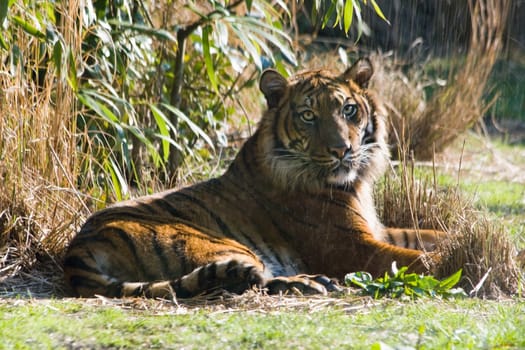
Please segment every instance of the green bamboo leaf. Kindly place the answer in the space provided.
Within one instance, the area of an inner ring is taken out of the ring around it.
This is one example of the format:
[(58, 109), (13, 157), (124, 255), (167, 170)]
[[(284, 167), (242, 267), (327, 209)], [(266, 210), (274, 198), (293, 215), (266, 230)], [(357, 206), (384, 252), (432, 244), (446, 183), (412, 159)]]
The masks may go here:
[(273, 56), (273, 52), (271, 48), (266, 44), (266, 40), (271, 43), (276, 47), (280, 49), (282, 54), (293, 64), (296, 65), (296, 59), (294, 54), (289, 50), (288, 45), (282, 42), (276, 37), (270, 33), (267, 32), (261, 29), (256, 27), (251, 27), (253, 28), (249, 28), (253, 37), (257, 42), (259, 46), (265, 54), (269, 56)]
[(109, 164), (106, 165), (106, 170), (109, 171), (112, 179), (113, 188), (115, 195), (120, 202), (127, 196), (128, 192), (128, 187), (123, 175), (119, 168), (115, 162), (112, 157), (109, 157)]
[(292, 41), (288, 35), (284, 30), (278, 28), (272, 23), (268, 23), (264, 22), (252, 17), (233, 17), (229, 19), (234, 21), (232, 22), (237, 22), (248, 23), (255, 27), (260, 27), (264, 28), (269, 31), (274, 33), (286, 40), (286, 41), (290, 42)]
[(62, 43), (59, 39), (55, 44), (53, 48), (53, 52), (52, 56), (53, 62), (57, 71), (57, 75), (61, 81), (62, 79), (62, 66), (63, 48)]
[(4, 38), (4, 35), (0, 35), (0, 46), (5, 50), (9, 50), (10, 47), (8, 43)]
[(210, 49), (209, 35), (211, 31), (211, 26), (207, 25), (202, 30), (202, 41), (204, 58), (207, 74), (211, 84), (216, 93), (219, 93), (217, 80), (211, 56)]
[[(290, 47), (291, 40), (287, 34), (283, 31), (274, 27), (273, 25), (256, 20), (258, 19), (247, 17), (235, 18), (236, 23), (240, 24), (241, 30), (235, 33), (239, 36), (243, 36), (248, 35), (248, 37), (241, 41), (246, 44), (244, 40), (251, 42), (257, 36), (261, 37), (272, 43), (274, 46), (278, 47), (281, 52), (293, 65), (297, 64), (296, 58)], [(264, 45), (264, 40), (258, 40), (257, 43), (260, 47), (264, 47), (264, 51), (271, 56), (272, 52), (268, 47)], [(255, 60), (260, 54), (257, 49), (257, 57), (251, 56)], [(252, 40), (248, 39), (252, 37)]]
[(343, 21), (344, 19), (344, 30), (345, 34), (348, 34), (348, 32), (352, 23), (354, 6), (353, 5), (353, 0), (346, 0), (345, 3)]
[(162, 162), (162, 158), (157, 150), (155, 146), (146, 136), (143, 132), (141, 128), (122, 123), (123, 124), (119, 124), (127, 130), (136, 137), (136, 139), (140, 141), (147, 148), (148, 154), (152, 159), (156, 167), (161, 166)]
[(285, 64), (284, 66), (283, 62), (278, 60), (278, 61), (275, 62), (275, 67), (274, 67), (279, 73), (285, 77), (291, 76), (290, 75), (290, 74), (287, 70)]
[[(314, 2), (314, 6), (312, 6), (310, 16), (310, 18), (314, 27), (317, 25), (318, 19), (318, 13), (319, 13), (317, 5), (318, 0), (317, 0)], [(323, 27), (324, 29), (324, 26)]]
[(78, 87), (77, 74), (75, 61), (72, 50), (69, 51), (67, 66), (68, 66), (68, 71), (67, 80), (70, 86), (74, 92), (78, 92)]
[(46, 38), (46, 34), (41, 31), (37, 28), (25, 20), (18, 16), (12, 16), (11, 19), (27, 33), (30, 35), (42, 40)]
[(321, 25), (323, 29), (325, 28), (331, 18), (333, 13), (336, 9), (336, 7), (337, 1), (332, 1), (330, 6), (328, 10), (325, 14)]
[(249, 38), (243, 30), (243, 27), (235, 23), (232, 23), (232, 28), (237, 37), (240, 39), (249, 55), (253, 60), (257, 68), (261, 69), (262, 65), (259, 48), (255, 46), (255, 45)]
[(333, 22), (333, 26), (334, 28), (339, 25), (340, 22), (342, 17), (343, 17), (344, 13), (345, 0), (334, 0), (334, 1), (336, 4), (336, 18), (334, 24)]
[(149, 36), (153, 36), (159, 39), (165, 40), (173, 42), (176, 42), (176, 38), (169, 31), (162, 29), (153, 28), (149, 26), (141, 24), (127, 22), (123, 22), (116, 19), (111, 19), (106, 22), (118, 28), (127, 29), (135, 31), (139, 33), (148, 35)]
[(280, 9), (286, 13), (288, 17), (292, 17), (291, 16), (290, 8), (288, 7), (286, 2), (281, 0), (273, 0), (275, 1), (271, 4), (269, 4), (269, 8), (274, 11), (272, 12), (278, 15), (276, 17), (275, 15), (271, 18), (279, 17), (279, 12), (275, 5), (279, 5)]
[(76, 95), (80, 102), (93, 111), (112, 125), (119, 125), (119, 120), (115, 114), (106, 106), (95, 99), (85, 92), (81, 92)]
[(254, 5), (255, 8), (254, 13), (260, 12), (264, 15), (262, 17), (256, 16), (266, 21), (264, 22), (274, 25), (281, 25), (282, 27), (282, 22), (274, 20), (277, 18), (281, 18), (284, 12), (288, 18), (291, 18), (290, 10), (287, 6), (286, 2), (282, 0), (275, 0), (270, 3), (266, 1), (256, 1)]
[(85, 89), (84, 91), (86, 95), (92, 96), (96, 101), (101, 101), (99, 105), (104, 106), (110, 110), (112, 117), (112, 121), (116, 123), (121, 123), (121, 113), (119, 108), (118, 108), (116, 103), (122, 104), (121, 100), (110, 95), (108, 96), (98, 91)]
[(316, 11), (317, 14), (320, 11), (321, 7), (321, 0), (315, 0), (314, 2), (315, 6), (314, 7)]
[(106, 162), (104, 169), (106, 173), (109, 173), (111, 180), (111, 190), (112, 190), (117, 201), (122, 201), (122, 195), (121, 188), (119, 184), (118, 178), (113, 168), (109, 162)]
[(194, 134), (201, 137), (210, 147), (214, 149), (214, 146), (212, 141), (210, 137), (197, 125), (192, 121), (181, 111), (173, 106), (166, 104), (162, 104), (163, 107), (167, 109), (171, 112), (175, 114), (178, 118), (187, 124)]
[[(373, 7), (377, 15), (386, 22), (390, 25), (390, 23), (387, 19), (383, 13), (381, 9), (378, 5), (375, 0), (370, 0)], [(366, 5), (366, 0), (365, 3)]]
[(247, 11), (250, 12), (251, 10), (252, 5), (253, 1), (254, 0), (245, 0)]
[(167, 128), (168, 128), (176, 134), (177, 131), (175, 125), (173, 125), (173, 124), (168, 117), (160, 108), (155, 105), (150, 105), (150, 109), (156, 113), (162, 118), (162, 122), (166, 124)]
[(149, 106), (151, 111), (154, 117), (161, 136), (161, 142), (163, 153), (164, 158), (164, 162), (168, 160), (170, 148), (169, 146), (170, 144), (168, 140), (170, 139), (170, 132), (168, 126), (167, 119), (163, 112), (153, 104)]
[(172, 145), (179, 150), (179, 151), (184, 152), (184, 148), (171, 137), (167, 137), (158, 133), (154, 133), (153, 135), (163, 141), (166, 141), (167, 143)]
[(50, 1), (48, 2), (42, 2), (41, 5), (43, 8), (49, 21), (53, 24), (55, 25), (57, 24), (56, 20), (55, 11), (56, 5), (54, 2)]
[(8, 9), (8, 1), (6, 0), (4, 0), (0, 2), (0, 27), (3, 27), (5, 21), (7, 17)]
[(354, 11), (354, 13), (357, 19), (358, 25), (357, 27), (358, 33), (356, 40), (356, 42), (359, 41), (360, 38), (362, 34), (362, 26), (363, 20), (361, 14), (361, 10), (360, 5), (358, 1), (357, 1), (353, 4), (355, 4)]

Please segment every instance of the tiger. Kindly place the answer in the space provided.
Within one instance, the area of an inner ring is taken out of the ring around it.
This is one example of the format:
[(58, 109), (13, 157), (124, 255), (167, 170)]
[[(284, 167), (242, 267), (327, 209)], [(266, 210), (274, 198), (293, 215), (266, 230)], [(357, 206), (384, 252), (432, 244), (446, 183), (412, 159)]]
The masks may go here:
[(330, 69), (305, 70), (287, 78), (274, 69), (267, 69), (260, 75), (259, 88), (266, 100), (266, 108), (253, 135), (248, 137), (223, 175), (182, 189), (174, 189), (118, 203), (94, 213), (70, 242), (64, 261), (64, 277), (73, 294), (80, 297), (106, 296), (110, 297), (189, 298), (221, 291), (240, 294), (253, 288), (271, 294), (289, 293), (324, 294), (341, 290), (340, 280), (350, 271), (367, 271), (375, 276), (390, 270), (393, 262), (401, 266), (409, 266), (411, 271), (424, 274), (438, 257), (433, 251), (443, 232), (431, 230), (414, 230), (384, 227), (378, 218), (373, 197), (374, 182), (385, 172), (389, 159), (387, 109), (367, 86), (374, 72), (371, 60), (363, 56), (341, 74)]

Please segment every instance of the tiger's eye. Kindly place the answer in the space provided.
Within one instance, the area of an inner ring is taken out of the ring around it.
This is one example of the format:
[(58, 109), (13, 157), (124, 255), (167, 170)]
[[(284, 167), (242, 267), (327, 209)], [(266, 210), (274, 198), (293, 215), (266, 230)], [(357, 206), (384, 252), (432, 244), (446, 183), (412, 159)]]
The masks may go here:
[(315, 118), (315, 114), (310, 110), (304, 110), (300, 115), (301, 120), (306, 123), (310, 124), (314, 122)]
[(346, 120), (350, 120), (351, 119), (356, 115), (357, 111), (357, 106), (356, 104), (352, 104), (348, 103), (344, 105), (342, 112)]

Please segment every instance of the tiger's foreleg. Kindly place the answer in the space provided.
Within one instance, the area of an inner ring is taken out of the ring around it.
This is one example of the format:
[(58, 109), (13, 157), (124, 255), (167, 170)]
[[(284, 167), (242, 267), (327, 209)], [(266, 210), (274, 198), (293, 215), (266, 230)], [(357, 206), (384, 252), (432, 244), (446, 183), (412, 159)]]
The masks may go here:
[(326, 295), (328, 291), (340, 291), (341, 289), (336, 282), (323, 275), (313, 275), (281, 276), (265, 280), (260, 270), (254, 266), (234, 260), (217, 263), (212, 263), (198, 268), (189, 274), (177, 280), (145, 283), (134, 283), (126, 282), (121, 284), (119, 294), (126, 297), (133, 296), (144, 296), (150, 298), (167, 298), (171, 297), (188, 298), (203, 294), (208, 294), (216, 290), (221, 291), (225, 290), (233, 293), (240, 294), (254, 287), (265, 291), (269, 294), (278, 294), (297, 293), (306, 295), (313, 294), (321, 294)]
[(263, 274), (260, 268), (252, 264), (233, 259), (217, 262), (213, 262), (203, 266), (199, 267), (188, 274), (172, 281), (146, 282), (125, 282), (114, 287), (121, 289), (118, 294), (125, 297), (134, 296), (144, 296), (150, 298), (167, 298), (171, 297), (184, 298), (193, 297), (202, 294), (208, 294), (217, 290), (225, 290), (230, 292), (239, 294), (253, 287), (257, 287), (261, 288), (265, 284)]
[(341, 287), (333, 280), (324, 275), (312, 275), (300, 274), (300, 275), (285, 277), (276, 277), (271, 279), (266, 282), (265, 287), (269, 294), (285, 294), (290, 292), (302, 294), (306, 295), (311, 294), (319, 294), (326, 295), (327, 292), (342, 291)]

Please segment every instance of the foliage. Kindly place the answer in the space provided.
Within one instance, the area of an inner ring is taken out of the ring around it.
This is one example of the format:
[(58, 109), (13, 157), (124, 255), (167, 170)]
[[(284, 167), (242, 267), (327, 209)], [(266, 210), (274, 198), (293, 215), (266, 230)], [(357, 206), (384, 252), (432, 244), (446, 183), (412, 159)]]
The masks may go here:
[[(154, 178), (173, 182), (186, 159), (208, 160), (216, 147), (226, 146), (225, 125), (236, 112), (238, 92), (251, 84), (257, 71), (271, 65), (287, 75), (286, 64), (297, 65), (289, 33), (291, 3), (280, 0), (246, 0), (228, 1), (202, 0), (149, 2), (145, 0), (102, 0), (74, 3), (77, 7), (61, 2), (9, 0), (0, 5), (0, 45), (2, 58), (9, 63), (9, 73), (15, 76), (20, 68), (27, 82), (42, 86), (46, 79), (68, 84), (77, 101), (70, 113), (76, 119), (78, 151), (91, 156), (82, 157), (80, 186), (101, 188), (100, 199), (121, 199), (129, 196), (129, 185), (137, 186), (140, 192), (154, 191)], [(325, 26), (330, 18), (335, 17), (334, 26), (343, 22), (347, 33), (354, 13), (361, 24), (359, 0), (332, 0), (325, 14), (324, 2), (316, 1), (312, 15), (323, 19)], [(385, 18), (375, 1), (370, 1), (379, 16)]]
[[(334, 1), (326, 2), (319, 0), (314, 0), (313, 4), (311, 17), (315, 25), (320, 20), (321, 27), (323, 28), (330, 24), (333, 27), (338, 27), (346, 33), (348, 33), (352, 24), (355, 15), (358, 21), (357, 26), (358, 32), (357, 41), (361, 37), (364, 25), (361, 13), (362, 12), (359, 0)], [(370, 0), (370, 2), (376, 14), (382, 19), (388, 23), (389, 22), (375, 0)], [(367, 6), (368, 0), (361, 0), (365, 6), (366, 4)]]
[(392, 268), (392, 276), (387, 273), (382, 277), (375, 279), (367, 272), (356, 272), (345, 275), (345, 283), (348, 285), (355, 285), (363, 289), (363, 293), (372, 296), (376, 299), (383, 297), (397, 298), (402, 297), (416, 298), (421, 297), (462, 297), (467, 295), (462, 288), (452, 288), (460, 281), (462, 269), (440, 281), (432, 276), (420, 275), (413, 273), (407, 273), (408, 267), (397, 268), (394, 261)]

